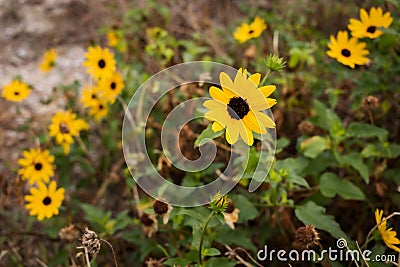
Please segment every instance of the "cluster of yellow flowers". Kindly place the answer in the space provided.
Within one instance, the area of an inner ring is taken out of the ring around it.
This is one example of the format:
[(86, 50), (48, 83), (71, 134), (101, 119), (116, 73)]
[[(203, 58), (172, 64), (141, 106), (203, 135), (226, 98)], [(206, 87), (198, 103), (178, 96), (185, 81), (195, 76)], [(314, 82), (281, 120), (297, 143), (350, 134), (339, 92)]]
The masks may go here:
[(95, 120), (101, 120), (108, 112), (108, 104), (113, 104), (118, 96), (122, 91), (124, 87), (124, 82), (121, 74), (116, 69), (116, 64), (113, 53), (107, 48), (101, 48), (99, 45), (94, 47), (89, 47), (87, 52), (85, 55), (86, 60), (83, 65), (87, 68), (87, 73), (93, 76), (94, 82), (95, 84), (86, 85), (82, 93), (81, 101), (85, 108), (89, 108), (89, 114), (95, 118)]
[(372, 39), (377, 38), (384, 33), (379, 28), (388, 28), (391, 24), (393, 20), (389, 12), (384, 13), (380, 7), (377, 8), (371, 7), (369, 15), (366, 10), (362, 8), (360, 10), (360, 20), (351, 18), (348, 28), (351, 32), (352, 37), (349, 38), (347, 31), (339, 31), (336, 38), (331, 35), (330, 38), (330, 42), (328, 46), (330, 50), (327, 51), (327, 55), (335, 59), (339, 62), (352, 68), (356, 65), (363, 65), (370, 62), (369, 58), (365, 57), (370, 53), (366, 48), (366, 42), (359, 42), (358, 38), (368, 38)]

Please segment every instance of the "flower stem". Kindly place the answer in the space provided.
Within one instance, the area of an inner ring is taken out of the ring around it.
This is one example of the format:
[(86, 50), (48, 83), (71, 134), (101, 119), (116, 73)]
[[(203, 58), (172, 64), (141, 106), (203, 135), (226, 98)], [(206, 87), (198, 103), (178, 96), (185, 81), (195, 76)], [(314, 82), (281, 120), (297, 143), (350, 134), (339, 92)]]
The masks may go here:
[(200, 266), (203, 266), (203, 262), (202, 251), (203, 244), (206, 231), (206, 229), (211, 219), (215, 213), (215, 211), (213, 210), (205, 222), (203, 226), (202, 233), (199, 246), (199, 260)]
[(266, 81), (268, 77), (271, 72), (271, 69), (268, 69), (268, 71), (261, 82), (259, 86), (260, 87), (264, 86), (264, 84)]

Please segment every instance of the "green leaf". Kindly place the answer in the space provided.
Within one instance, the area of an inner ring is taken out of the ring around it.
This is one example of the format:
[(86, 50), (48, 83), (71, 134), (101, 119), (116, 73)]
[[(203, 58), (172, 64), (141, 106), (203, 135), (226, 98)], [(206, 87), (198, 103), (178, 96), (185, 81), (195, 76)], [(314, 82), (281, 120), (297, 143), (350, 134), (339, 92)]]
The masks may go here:
[(361, 155), (361, 154), (354, 152), (352, 152), (347, 155), (343, 156), (343, 161), (346, 163), (350, 164), (353, 168), (357, 170), (366, 183), (369, 183), (369, 174), (367, 165), (363, 162)]
[(327, 108), (324, 104), (319, 101), (315, 99), (313, 102), (313, 107), (315, 110), (317, 122), (318, 125), (324, 129), (330, 132), (333, 137), (335, 132), (337, 134), (342, 133), (343, 127), (340, 119), (333, 110)]
[(322, 136), (314, 136), (312, 137), (307, 139), (301, 142), (300, 147), (300, 149), (305, 156), (309, 158), (315, 158), (326, 149), (330, 148), (330, 144), (329, 139), (321, 137)]
[(242, 223), (246, 221), (254, 219), (258, 214), (258, 210), (254, 207), (253, 203), (248, 200), (247, 198), (242, 195), (236, 195), (232, 197), (232, 198), (235, 204), (235, 206), (240, 210), (239, 214), (238, 223)]
[(365, 148), (361, 151), (361, 156), (365, 158), (372, 157), (379, 157), (384, 158), (382, 157), (391, 158), (396, 158), (400, 156), (400, 145), (398, 144), (393, 144), (386, 143), (382, 144), (367, 144)]
[(199, 221), (200, 222), (204, 221), (203, 220), (203, 216), (199, 213), (195, 212), (196, 211), (185, 209), (180, 210), (177, 214), (178, 215), (186, 215), (191, 217)]
[(282, 137), (277, 140), (276, 147), (276, 154), (280, 153), (282, 150), (290, 144), (290, 140), (286, 138)]
[(204, 249), (204, 254), (202, 255), (207, 256), (217, 256), (221, 254), (221, 253), (218, 249), (214, 248), (207, 248), (209, 249)]
[(224, 257), (215, 257), (213, 258), (209, 258), (211, 259), (207, 260), (206, 265), (208, 267), (233, 267), (237, 265), (238, 264), (234, 261), (231, 261), (228, 259)]
[(370, 124), (354, 122), (349, 125), (347, 132), (347, 135), (351, 137), (364, 138), (368, 138), (377, 137), (380, 141), (384, 141), (386, 140), (388, 135), (388, 131), (385, 129), (370, 125)]
[(303, 187), (309, 188), (310, 188), (310, 187), (307, 181), (302, 177), (298, 175), (290, 174), (289, 174), (288, 178), (289, 178), (288, 180), (298, 185), (305, 186)]
[(349, 181), (340, 179), (336, 174), (327, 172), (323, 174), (320, 179), (319, 186), (322, 194), (327, 197), (331, 198), (338, 194), (344, 198), (344, 199), (363, 200), (365, 199), (365, 195), (359, 188)]
[(326, 210), (324, 207), (318, 205), (311, 201), (309, 201), (303, 205), (296, 208), (295, 213), (296, 217), (305, 224), (309, 224), (313, 225), (317, 228), (328, 232), (334, 237), (338, 239), (341, 238), (345, 238), (346, 234), (342, 231), (338, 223), (334, 219), (334, 217), (325, 214)]
[(170, 258), (163, 262), (163, 265), (172, 266), (189, 266), (192, 262), (189, 260), (181, 258)]
[(205, 144), (203, 143), (208, 141), (208, 139), (212, 139), (216, 138), (220, 136), (225, 132), (221, 130), (222, 131), (214, 132), (212, 129), (212, 124), (209, 124), (207, 128), (203, 130), (201, 134), (199, 135), (194, 144), (196, 148), (197, 147), (202, 145)]

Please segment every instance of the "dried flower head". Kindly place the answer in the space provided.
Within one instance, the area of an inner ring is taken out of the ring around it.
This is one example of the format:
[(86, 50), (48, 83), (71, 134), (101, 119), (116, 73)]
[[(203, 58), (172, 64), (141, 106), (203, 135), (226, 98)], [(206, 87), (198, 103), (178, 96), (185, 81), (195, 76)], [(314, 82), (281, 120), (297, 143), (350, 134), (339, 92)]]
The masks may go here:
[(85, 253), (88, 253), (90, 261), (93, 258), (99, 253), (100, 249), (100, 239), (97, 234), (97, 233), (93, 231), (88, 229), (88, 227), (84, 227), (86, 228), (82, 231), (81, 239), (81, 243), (82, 245), (77, 248), (81, 248), (85, 250)]
[(146, 260), (145, 265), (146, 263), (146, 267), (161, 267), (165, 265), (163, 265), (161, 260), (154, 259), (152, 258), (148, 258), (150, 259)]
[(154, 214), (149, 214), (143, 213), (141, 217), (140, 216), (141, 227), (142, 225), (142, 230), (147, 237), (151, 238), (153, 234), (157, 232), (158, 230), (158, 223), (156, 219)]
[(62, 241), (68, 242), (70, 243), (74, 241), (78, 235), (78, 229), (74, 226), (76, 225), (71, 224), (68, 226), (66, 226), (61, 229), (59, 233), (59, 236)]
[(315, 229), (316, 228), (312, 225), (305, 225), (307, 226), (300, 227), (297, 229), (296, 234), (296, 239), (293, 245), (297, 248), (300, 249), (308, 249), (313, 246), (321, 246), (319, 242), (320, 239), (319, 234)]
[(302, 121), (298, 126), (298, 128), (301, 134), (304, 135), (309, 135), (313, 133), (315, 129), (315, 126), (311, 123), (307, 121)]
[(379, 107), (379, 99), (377, 97), (370, 95), (362, 99), (362, 102), (361, 107), (365, 110), (373, 110)]
[(166, 224), (168, 223), (169, 217), (172, 210), (172, 206), (164, 201), (162, 200), (156, 200), (153, 204), (153, 209), (154, 211), (157, 216), (161, 216), (163, 220), (163, 223)]
[(229, 199), (228, 202), (227, 206), (223, 214), (226, 223), (233, 231), (235, 228), (234, 223), (237, 223), (239, 216), (239, 209), (235, 207), (235, 205), (233, 201)]

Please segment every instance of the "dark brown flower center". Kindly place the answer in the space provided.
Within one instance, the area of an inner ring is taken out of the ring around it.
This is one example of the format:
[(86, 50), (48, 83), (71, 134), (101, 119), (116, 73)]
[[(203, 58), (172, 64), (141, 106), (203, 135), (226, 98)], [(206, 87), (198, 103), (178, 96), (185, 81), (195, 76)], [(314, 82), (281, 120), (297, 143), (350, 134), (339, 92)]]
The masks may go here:
[(116, 83), (114, 82), (112, 82), (110, 86), (113, 91), (116, 87)]
[(106, 65), (105, 61), (102, 59), (98, 61), (98, 65), (100, 68), (104, 68)]
[(34, 167), (36, 171), (40, 171), (43, 167), (42, 163), (36, 163), (34, 166)]
[(46, 196), (43, 200), (42, 203), (47, 206), (48, 205), (52, 204), (50, 203), (52, 202), (50, 197)]
[(370, 26), (367, 28), (367, 32), (372, 34), (375, 33), (376, 29), (376, 26)]
[(96, 99), (97, 98), (96, 94), (92, 94), (91, 97), (92, 99)]
[(351, 52), (347, 49), (342, 49), (341, 54), (345, 57), (350, 57), (351, 56)]
[(67, 124), (63, 122), (62, 121), (59, 125), (59, 129), (62, 134), (66, 134), (70, 133), (70, 130)]
[(232, 98), (231, 98), (228, 104), (227, 110), (231, 118), (234, 119), (238, 120), (243, 118), (243, 117), (247, 115), (250, 110), (249, 106), (247, 102), (247, 101), (240, 97), (234, 97)]
[(20, 95), (20, 93), (16, 91), (14, 93), (15, 97), (16, 96)]
[(164, 202), (157, 200), (156, 200), (153, 205), (154, 212), (158, 215), (162, 215), (166, 213), (167, 213), (168, 209), (168, 204)]
[(251, 30), (247, 33), (251, 34), (254, 33), (254, 30)]
[(99, 106), (100, 111), (101, 110), (105, 107), (101, 104)]
[(147, 226), (151, 226), (154, 222), (149, 216), (149, 215), (145, 213), (141, 216), (140, 220), (143, 225)]
[(235, 209), (235, 205), (231, 199), (228, 203), (226, 210), (225, 208), (225, 213), (233, 213), (233, 212)]

